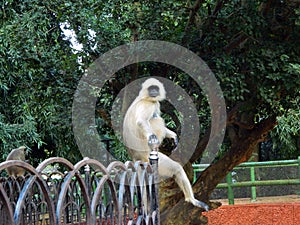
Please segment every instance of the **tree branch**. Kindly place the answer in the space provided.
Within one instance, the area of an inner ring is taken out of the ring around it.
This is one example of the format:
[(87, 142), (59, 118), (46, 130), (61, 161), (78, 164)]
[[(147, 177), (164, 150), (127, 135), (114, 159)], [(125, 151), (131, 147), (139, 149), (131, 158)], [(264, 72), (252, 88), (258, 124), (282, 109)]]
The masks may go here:
[(196, 190), (198, 195), (199, 199), (203, 200), (207, 200), (212, 191), (214, 190), (217, 185), (226, 175), (229, 172), (236, 166), (241, 163), (247, 161), (251, 156), (252, 152), (254, 148), (252, 148), (265, 139), (269, 131), (275, 127), (276, 123), (276, 116), (273, 116), (261, 121), (257, 126), (247, 133), (247, 136), (237, 137), (238, 139), (232, 144), (230, 149), (223, 155), (223, 157), (213, 164), (210, 165), (201, 175), (197, 180), (194, 186), (194, 190)]
[(187, 24), (185, 28), (184, 33), (182, 40), (182, 44), (185, 44), (187, 41), (187, 37), (191, 27), (195, 24), (195, 20), (197, 13), (197, 12), (200, 8), (201, 4), (205, 1), (203, 0), (197, 0), (194, 4), (192, 8), (189, 8), (190, 12), (189, 14), (189, 18)]
[(228, 54), (230, 54), (234, 48), (235, 49), (237, 46), (241, 45), (241, 44), (246, 42), (249, 38), (249, 36), (243, 32), (240, 33), (242, 34), (240, 34), (235, 38), (227, 45), (224, 48), (225, 52)]
[(228, 0), (218, 0), (212, 14), (208, 23), (209, 27), (211, 27), (216, 19), (218, 14), (224, 5)]
[(192, 8), (190, 8), (190, 10), (189, 19), (187, 24), (185, 28), (185, 32), (186, 34), (189, 30), (190, 26), (192, 26), (195, 22), (196, 14), (197, 16), (197, 11), (199, 10), (201, 5), (204, 1), (202, 0), (197, 0)]
[(210, 136), (210, 134), (211, 128), (208, 128), (206, 132), (199, 142), (198, 143), (194, 152), (189, 161), (191, 163), (193, 163), (197, 161), (201, 156), (205, 150), (209, 140)]

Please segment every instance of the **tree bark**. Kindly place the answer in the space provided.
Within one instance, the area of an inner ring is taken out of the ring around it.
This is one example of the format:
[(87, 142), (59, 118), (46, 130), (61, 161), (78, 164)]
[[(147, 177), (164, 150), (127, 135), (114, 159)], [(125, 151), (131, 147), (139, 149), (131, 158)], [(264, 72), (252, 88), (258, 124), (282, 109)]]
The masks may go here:
[[(196, 198), (207, 203), (210, 195), (218, 184), (226, 175), (229, 172), (237, 165), (248, 160), (251, 156), (253, 151), (259, 142), (263, 141), (269, 131), (273, 129), (276, 124), (276, 116), (270, 117), (262, 121), (252, 128), (247, 127), (242, 134), (239, 130), (239, 135), (236, 135), (236, 140), (233, 141), (231, 147), (228, 152), (224, 154), (221, 158), (206, 169), (197, 180), (193, 187)], [(171, 180), (163, 182), (160, 189), (161, 195), (161, 220), (163, 225), (180, 224), (188, 225), (189, 224), (207, 224), (207, 220), (201, 213), (203, 209), (195, 207), (189, 203), (185, 202), (182, 194), (174, 185)], [(221, 204), (209, 202), (211, 209), (218, 208)]]

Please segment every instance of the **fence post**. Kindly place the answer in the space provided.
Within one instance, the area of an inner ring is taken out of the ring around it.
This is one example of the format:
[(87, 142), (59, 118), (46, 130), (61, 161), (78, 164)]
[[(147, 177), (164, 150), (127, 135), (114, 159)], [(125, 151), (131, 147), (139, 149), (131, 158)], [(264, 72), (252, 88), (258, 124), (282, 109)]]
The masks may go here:
[(159, 192), (158, 194), (159, 184), (158, 167), (158, 161), (159, 159), (157, 150), (152, 150), (150, 153), (149, 159), (153, 169), (154, 179), (154, 197), (153, 202), (154, 200), (153, 209), (156, 213), (155, 214), (155, 225), (160, 225), (160, 220), (159, 203)]
[(197, 170), (195, 167), (193, 170), (193, 183), (195, 183), (197, 179), (197, 174), (196, 176), (197, 172)]
[(228, 185), (228, 201), (229, 205), (234, 205), (234, 198), (233, 189), (231, 185), (232, 185), (232, 177), (231, 170), (226, 176), (226, 181)]
[[(251, 201), (256, 201), (256, 186), (251, 186)], [(250, 176), (251, 182), (253, 182), (254, 184), (255, 180), (255, 169), (252, 165), (250, 168)]]
[(85, 176), (85, 183), (87, 187), (89, 197), (91, 196), (92, 190), (91, 186), (91, 182), (90, 179), (91, 181), (90, 174), (90, 168), (88, 164), (87, 165), (86, 164), (84, 168)]

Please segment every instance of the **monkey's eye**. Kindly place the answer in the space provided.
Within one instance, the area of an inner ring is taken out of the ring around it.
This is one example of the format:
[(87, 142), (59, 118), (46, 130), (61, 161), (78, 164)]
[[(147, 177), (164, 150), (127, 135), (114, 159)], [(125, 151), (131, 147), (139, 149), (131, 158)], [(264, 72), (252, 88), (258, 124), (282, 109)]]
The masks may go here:
[(148, 89), (149, 91), (154, 90), (159, 91), (159, 87), (155, 85), (152, 85), (148, 87)]

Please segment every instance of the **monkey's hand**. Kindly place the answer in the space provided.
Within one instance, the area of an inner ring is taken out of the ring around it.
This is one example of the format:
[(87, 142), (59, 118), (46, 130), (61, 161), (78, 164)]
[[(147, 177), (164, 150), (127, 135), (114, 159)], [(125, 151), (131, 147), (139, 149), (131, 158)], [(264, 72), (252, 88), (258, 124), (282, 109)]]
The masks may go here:
[(155, 134), (151, 134), (148, 138), (148, 144), (152, 151), (153, 150), (157, 150), (158, 152), (158, 148), (160, 144), (160, 143), (156, 135)]
[(166, 137), (169, 138), (173, 139), (173, 140), (175, 147), (175, 149), (178, 145), (178, 138), (176, 133), (168, 129), (167, 130)]

